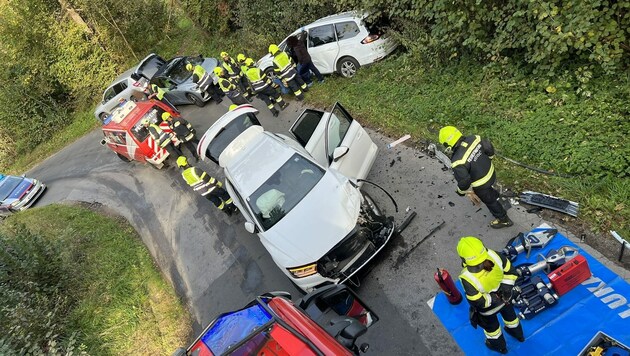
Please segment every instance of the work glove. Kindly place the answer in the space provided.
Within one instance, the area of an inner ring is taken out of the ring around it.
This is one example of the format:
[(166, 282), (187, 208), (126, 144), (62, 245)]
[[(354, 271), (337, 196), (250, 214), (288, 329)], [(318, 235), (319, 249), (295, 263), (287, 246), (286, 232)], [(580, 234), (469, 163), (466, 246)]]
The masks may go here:
[(288, 87), (288, 83), (286, 79), (283, 79), (281, 80), (284, 86), (287, 87)]
[(468, 191), (467, 193), (466, 191), (466, 195), (470, 200), (473, 204), (475, 206), (477, 206), (481, 204), (481, 201), (479, 197), (472, 191)]
[(512, 299), (513, 295), (514, 286), (502, 283), (501, 283), (497, 292), (498, 296), (507, 304), (510, 304)]

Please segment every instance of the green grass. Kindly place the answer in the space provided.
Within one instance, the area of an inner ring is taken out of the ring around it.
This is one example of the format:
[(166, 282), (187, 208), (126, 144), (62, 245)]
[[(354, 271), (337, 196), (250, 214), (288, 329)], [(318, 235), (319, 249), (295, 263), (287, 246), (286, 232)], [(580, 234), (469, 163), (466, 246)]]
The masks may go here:
[(64, 268), (71, 277), (67, 284), (60, 283), (59, 288), (69, 289), (61, 292), (70, 298), (69, 309), (61, 314), (66, 316), (66, 320), (55, 320), (55, 323), (65, 325), (65, 336), (78, 331), (78, 341), (84, 344), (88, 353), (96, 355), (139, 354), (171, 354), (177, 346), (185, 346), (190, 332), (190, 318), (188, 312), (181, 305), (172, 287), (165, 282), (146, 248), (135, 231), (124, 219), (108, 217), (86, 208), (63, 205), (53, 205), (23, 212), (10, 217), (0, 227), (2, 232), (10, 236), (19, 224), (24, 224), (31, 233), (43, 236), (47, 244), (59, 244), (63, 246)]

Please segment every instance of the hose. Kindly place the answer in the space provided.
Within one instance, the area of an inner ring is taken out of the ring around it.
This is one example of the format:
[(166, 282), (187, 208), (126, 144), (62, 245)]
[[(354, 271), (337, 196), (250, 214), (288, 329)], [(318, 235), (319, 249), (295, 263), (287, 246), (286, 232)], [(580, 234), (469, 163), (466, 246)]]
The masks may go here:
[(556, 176), (564, 178), (573, 178), (574, 176), (566, 174), (549, 171), (545, 170), (535, 167), (527, 165), (497, 153), (495, 153), (495, 155), (509, 162), (530, 170), (547, 175)]

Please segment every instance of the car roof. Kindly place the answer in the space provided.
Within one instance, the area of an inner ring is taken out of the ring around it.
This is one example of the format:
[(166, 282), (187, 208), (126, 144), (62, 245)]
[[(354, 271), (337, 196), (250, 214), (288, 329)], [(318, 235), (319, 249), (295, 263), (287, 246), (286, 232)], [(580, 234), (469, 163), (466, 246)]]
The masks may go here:
[[(132, 102), (127, 102), (123, 108), (127, 108), (128, 113), (122, 117), (121, 121), (112, 120), (107, 124), (102, 126), (102, 130), (124, 130), (129, 127), (135, 124), (139, 117), (145, 113), (155, 105), (153, 99), (148, 101)], [(118, 108), (113, 111), (119, 110)]]
[[(238, 155), (233, 156), (226, 166), (225, 169), (234, 184), (238, 187), (241, 194), (245, 197), (250, 196), (257, 189), (287, 161), (298, 151), (282, 142), (275, 134), (265, 131), (259, 130), (256, 126), (247, 130), (257, 131), (254, 135), (246, 138), (248, 141), (246, 145), (240, 149)], [(247, 131), (232, 141), (237, 143), (240, 137), (246, 135)]]
[(359, 19), (360, 20), (367, 16), (358, 11), (348, 11), (324, 17), (317, 20), (304, 27), (309, 28), (318, 25), (330, 24), (335, 23), (342, 21), (346, 21)]

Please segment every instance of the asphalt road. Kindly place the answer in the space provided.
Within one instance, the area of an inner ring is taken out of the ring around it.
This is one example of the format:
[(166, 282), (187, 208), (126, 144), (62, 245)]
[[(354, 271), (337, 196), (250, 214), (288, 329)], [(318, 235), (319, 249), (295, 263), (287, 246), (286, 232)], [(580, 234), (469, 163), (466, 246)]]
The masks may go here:
[[(245, 232), (242, 216), (227, 217), (206, 200), (189, 189), (175, 168), (159, 170), (137, 163), (125, 163), (107, 148), (100, 145), (101, 130), (95, 130), (46, 160), (28, 173), (46, 183), (49, 189), (37, 204), (42, 205), (65, 201), (81, 201), (101, 204), (128, 219), (138, 232), (162, 271), (188, 305), (195, 321), (193, 328), (196, 333), (219, 313), (242, 307), (257, 295), (268, 291), (285, 290), (296, 296), (300, 295), (270, 258), (256, 236)], [(456, 276), (460, 269), (455, 247), (460, 236), (474, 235), (484, 240), (490, 248), (501, 249), (509, 238), (544, 222), (541, 218), (517, 206), (508, 211), (516, 225), (508, 229), (492, 230), (487, 225), (492, 217), (485, 207), (474, 207), (467, 199), (457, 196), (451, 172), (443, 170), (442, 164), (409, 144), (387, 149), (386, 144), (396, 139), (385, 137), (377, 132), (368, 131), (379, 147), (378, 157), (368, 179), (387, 189), (397, 201), (399, 211), (395, 213), (393, 204), (380, 191), (364, 186), (387, 213), (394, 215), (399, 224), (413, 210), (417, 216), (399, 238), (390, 243), (356, 291), (381, 318), (360, 341), (369, 343), (371, 355), (453, 355), (462, 353), (427, 305), (427, 301), (440, 290), (432, 278), (437, 267), (445, 268)], [(226, 111), (230, 103), (227, 99), (218, 105), (211, 102), (201, 109), (193, 106), (182, 107), (183, 115), (190, 120), (201, 134)], [(284, 133), (303, 108), (295, 101), (277, 118), (273, 118), (262, 102), (257, 100), (253, 103), (261, 112), (259, 118), (267, 130)], [(213, 174), (218, 171), (211, 161), (200, 166)], [(483, 347), (483, 333), (479, 330), (479, 346)], [(584, 246), (591, 253), (602, 258), (596, 251)]]

